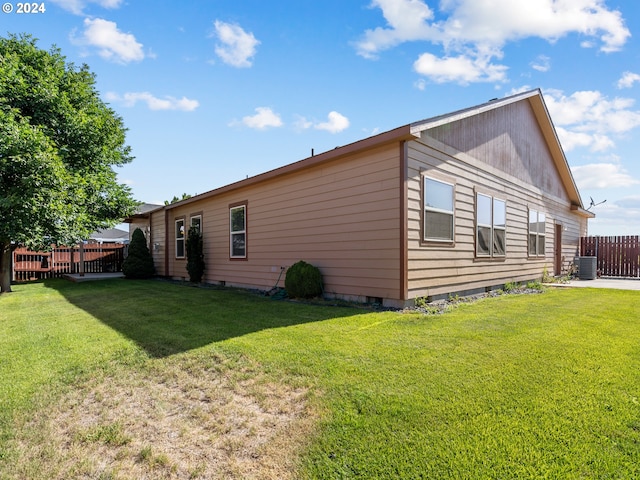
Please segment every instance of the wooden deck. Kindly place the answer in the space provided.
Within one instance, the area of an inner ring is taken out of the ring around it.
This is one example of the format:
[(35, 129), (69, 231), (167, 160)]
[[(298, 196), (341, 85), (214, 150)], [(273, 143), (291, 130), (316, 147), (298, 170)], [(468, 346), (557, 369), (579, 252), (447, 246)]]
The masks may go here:
[[(74, 247), (55, 247), (50, 251), (32, 251), (25, 248), (18, 248), (13, 253), (13, 281), (25, 281), (58, 277), (68, 274), (73, 274), (81, 271), (80, 264), (81, 258), (79, 245)], [(125, 244), (88, 244), (83, 246), (84, 272), (91, 273), (121, 272), (124, 257)]]

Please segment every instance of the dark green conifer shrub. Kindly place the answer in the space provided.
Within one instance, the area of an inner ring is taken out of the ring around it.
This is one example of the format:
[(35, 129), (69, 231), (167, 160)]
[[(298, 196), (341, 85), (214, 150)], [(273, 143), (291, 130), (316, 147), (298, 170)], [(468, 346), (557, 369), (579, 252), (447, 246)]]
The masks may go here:
[(155, 273), (155, 269), (152, 256), (147, 246), (144, 234), (140, 228), (136, 228), (133, 234), (128, 250), (128, 256), (124, 261), (122, 267), (122, 271), (127, 278), (138, 279), (151, 277)]
[(316, 267), (306, 262), (301, 260), (290, 267), (287, 271), (285, 279), (285, 288), (289, 297), (294, 298), (310, 298), (322, 296), (323, 290), (322, 276), (320, 270)]
[(203, 238), (199, 228), (195, 227), (191, 227), (188, 232), (186, 243), (187, 265), (186, 266), (191, 282), (197, 283), (201, 282), (204, 274), (205, 267), (203, 247)]

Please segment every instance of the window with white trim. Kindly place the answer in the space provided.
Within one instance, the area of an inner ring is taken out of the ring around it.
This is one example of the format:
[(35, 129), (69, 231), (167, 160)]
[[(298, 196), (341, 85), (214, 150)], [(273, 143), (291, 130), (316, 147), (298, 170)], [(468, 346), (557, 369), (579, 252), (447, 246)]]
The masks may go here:
[(196, 227), (195, 228), (199, 231), (197, 232), (202, 233), (202, 219), (201, 215), (195, 215), (190, 218), (190, 228)]
[(185, 219), (180, 219), (175, 221), (175, 236), (176, 240), (175, 247), (175, 254), (176, 258), (185, 258)]
[(487, 257), (504, 257), (506, 253), (506, 202), (482, 193), (476, 193), (476, 256)]
[(529, 239), (528, 244), (529, 256), (536, 257), (545, 257), (545, 236), (546, 222), (545, 213), (529, 209)]
[(454, 242), (454, 185), (449, 183), (424, 176), (424, 209), (423, 232), (423, 239), (427, 241), (446, 242)]
[(241, 205), (230, 208), (230, 258), (246, 258), (246, 243), (247, 239), (246, 230), (246, 205)]

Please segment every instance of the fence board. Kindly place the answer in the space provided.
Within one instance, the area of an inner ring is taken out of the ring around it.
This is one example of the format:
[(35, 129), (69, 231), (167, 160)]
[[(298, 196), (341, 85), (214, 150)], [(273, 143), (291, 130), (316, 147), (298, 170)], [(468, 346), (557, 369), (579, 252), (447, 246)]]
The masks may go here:
[(594, 236), (590, 237), (582, 237), (580, 244), (580, 256), (597, 256), (597, 271), (600, 276), (617, 277), (630, 277), (635, 278), (640, 277), (640, 236), (611, 236), (607, 237)]
[[(80, 272), (80, 250), (78, 245), (74, 247), (55, 247), (49, 252), (38, 252), (29, 250), (25, 248), (18, 248), (13, 253), (13, 281), (27, 281), (37, 279), (45, 279)], [(84, 252), (84, 273), (97, 273), (118, 272), (122, 270), (122, 264), (125, 254), (125, 244), (88, 244), (83, 246)]]

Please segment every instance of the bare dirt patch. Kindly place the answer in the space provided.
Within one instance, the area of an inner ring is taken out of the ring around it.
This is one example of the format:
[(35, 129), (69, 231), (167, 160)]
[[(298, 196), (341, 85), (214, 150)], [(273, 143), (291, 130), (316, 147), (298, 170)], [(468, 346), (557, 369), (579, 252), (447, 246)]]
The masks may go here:
[(313, 426), (314, 416), (307, 405), (307, 389), (288, 386), (269, 379), (254, 366), (222, 365), (203, 367), (197, 362), (173, 361), (165, 359), (163, 363), (136, 369), (124, 369), (90, 381), (63, 396), (53, 406), (33, 417), (20, 429), (16, 444), (19, 462), (15, 462), (7, 478), (55, 479), (72, 478), (105, 479), (293, 479), (299, 454)]

